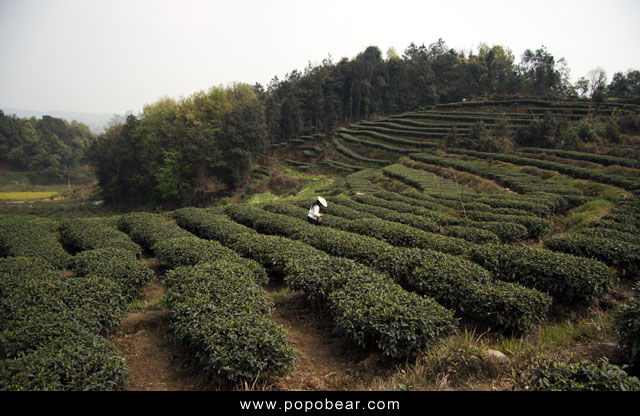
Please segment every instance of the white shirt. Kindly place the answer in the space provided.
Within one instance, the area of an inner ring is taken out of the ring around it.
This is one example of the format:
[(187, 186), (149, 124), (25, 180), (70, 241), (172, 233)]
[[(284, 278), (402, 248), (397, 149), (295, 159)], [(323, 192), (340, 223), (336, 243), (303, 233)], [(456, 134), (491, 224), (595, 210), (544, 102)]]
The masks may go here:
[(317, 220), (320, 215), (320, 210), (319, 205), (315, 204), (310, 208), (308, 215), (308, 217), (310, 217), (315, 220)]

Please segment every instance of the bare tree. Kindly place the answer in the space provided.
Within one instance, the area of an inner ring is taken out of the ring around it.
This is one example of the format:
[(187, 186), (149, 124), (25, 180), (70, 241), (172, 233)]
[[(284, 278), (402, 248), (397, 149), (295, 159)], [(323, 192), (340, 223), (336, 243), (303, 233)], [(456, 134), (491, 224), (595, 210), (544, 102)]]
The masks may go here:
[(589, 83), (589, 96), (593, 98), (594, 94), (598, 92), (602, 92), (607, 84), (607, 76), (605, 71), (602, 67), (598, 67), (588, 72), (588, 76)]

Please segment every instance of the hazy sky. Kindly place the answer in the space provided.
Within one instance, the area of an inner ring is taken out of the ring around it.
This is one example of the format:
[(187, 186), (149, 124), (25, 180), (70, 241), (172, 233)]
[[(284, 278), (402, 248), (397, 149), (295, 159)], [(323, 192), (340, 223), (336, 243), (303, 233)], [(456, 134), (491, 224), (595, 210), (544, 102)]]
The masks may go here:
[(636, 0), (473, 1), (337, 0), (308, 1), (302, 0), (179, 0), (0, 0), (0, 108), (75, 111), (95, 113), (138, 113), (146, 103), (152, 103), (164, 96), (179, 98), (213, 86), (242, 82), (267, 84), (275, 76), (282, 78), (294, 69), (303, 70), (308, 63), (318, 64), (330, 54), (335, 62), (344, 57), (353, 58), (371, 44), (377, 46), (385, 53), (392, 46), (400, 55), (411, 42), (428, 45), (442, 37), (451, 48), (476, 51), (479, 43), (498, 44), (512, 49), (517, 64), (526, 48), (537, 49), (544, 44), (557, 59), (566, 58), (574, 80), (602, 65), (610, 79), (615, 72), (640, 68), (640, 2)]

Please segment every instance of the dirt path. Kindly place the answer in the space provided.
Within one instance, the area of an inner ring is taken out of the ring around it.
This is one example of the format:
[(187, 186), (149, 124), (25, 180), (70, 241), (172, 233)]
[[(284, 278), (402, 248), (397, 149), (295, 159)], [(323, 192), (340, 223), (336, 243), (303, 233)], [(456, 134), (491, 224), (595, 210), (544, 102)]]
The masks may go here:
[(387, 377), (392, 373), (395, 365), (378, 352), (366, 352), (347, 340), (334, 336), (326, 315), (311, 309), (306, 302), (304, 294), (297, 292), (274, 295), (275, 311), (271, 318), (283, 328), (298, 354), (296, 370), (289, 376), (280, 379), (269, 388), (277, 390), (359, 390), (371, 388), (377, 389), (382, 378)]
[[(267, 293), (275, 302), (274, 312), (271, 318), (284, 329), (298, 354), (296, 370), (289, 376), (261, 381), (253, 385), (247, 384), (235, 388), (262, 390), (346, 390), (379, 389), (383, 379), (393, 373), (395, 364), (377, 352), (367, 352), (347, 340), (334, 336), (326, 315), (311, 308), (306, 302), (304, 294), (273, 288), (267, 288)], [(210, 383), (196, 366), (189, 363), (189, 357), (183, 348), (170, 339), (169, 311), (157, 301), (164, 295), (164, 286), (158, 281), (154, 281), (144, 290), (143, 305), (131, 311), (108, 337), (117, 347), (128, 363), (129, 377), (129, 391), (231, 390), (234, 386), (223, 386)]]
[[(141, 310), (131, 312), (122, 320), (120, 325), (109, 337), (129, 363), (129, 391), (166, 391), (199, 390), (206, 388), (206, 382), (198, 372), (187, 364), (186, 353), (169, 338), (169, 311), (163, 307), (152, 306)], [(144, 301), (148, 304), (162, 297), (164, 293), (164, 287), (157, 281), (150, 284), (144, 291)]]

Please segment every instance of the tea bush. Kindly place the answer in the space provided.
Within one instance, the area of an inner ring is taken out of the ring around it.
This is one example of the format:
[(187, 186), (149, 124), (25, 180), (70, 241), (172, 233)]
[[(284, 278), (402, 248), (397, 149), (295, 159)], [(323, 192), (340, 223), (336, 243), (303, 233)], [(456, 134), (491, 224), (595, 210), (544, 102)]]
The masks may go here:
[(37, 257), (7, 257), (5, 258), (0, 258), (0, 298), (7, 297), (24, 283), (33, 280), (41, 279), (45, 280), (55, 278), (58, 274), (54, 267), (44, 259)]
[[(99, 335), (119, 322), (126, 310), (126, 299), (119, 285), (107, 277), (94, 276), (90, 277), (60, 278), (51, 265), (40, 258), (0, 258), (0, 326), (3, 330), (0, 335), (0, 390), (119, 390), (125, 388), (127, 377), (125, 362), (113, 345)], [(136, 259), (132, 252), (124, 251), (129, 255)]]
[(226, 215), (214, 213), (208, 210), (197, 208), (185, 208), (172, 212), (170, 215), (175, 221), (181, 227), (204, 239), (215, 240), (227, 245), (237, 235), (247, 233), (257, 234), (255, 230), (230, 220)]
[(515, 282), (550, 294), (556, 301), (567, 304), (586, 302), (606, 296), (613, 288), (616, 278), (610, 269), (599, 261), (581, 258), (566, 254), (520, 246), (496, 245), (475, 246), (471, 251), (469, 258), (494, 273), (499, 279), (511, 282)]
[(387, 355), (393, 357), (403, 357), (409, 354), (432, 346), (437, 343), (444, 337), (454, 332), (456, 326), (456, 322), (451, 311), (445, 309), (432, 299), (417, 296), (404, 290), (391, 280), (383, 278), (364, 279), (356, 278), (349, 281), (340, 288), (330, 293), (328, 303), (334, 317), (335, 331), (356, 341), (360, 346), (367, 347), (375, 345)]
[(192, 237), (184, 237), (161, 241), (153, 246), (153, 250), (157, 258), (169, 268), (175, 268), (183, 266), (189, 266), (221, 260), (229, 261), (244, 266), (250, 273), (254, 281), (258, 284), (262, 284), (268, 282), (268, 277), (264, 268), (254, 261), (242, 257), (232, 250), (215, 241), (205, 240), (194, 236)]
[(390, 257), (381, 257), (381, 263), (386, 264), (388, 272), (406, 288), (421, 294), (432, 297), (442, 305), (456, 310), (459, 315), (484, 324), (497, 329), (505, 329), (521, 332), (544, 320), (551, 304), (551, 298), (546, 294), (518, 285), (494, 280), (489, 272), (476, 264), (462, 258), (427, 250), (409, 248), (399, 250)]
[(114, 228), (108, 226), (98, 220), (92, 219), (74, 219), (62, 221), (59, 227), (62, 243), (70, 247), (77, 252), (88, 250), (107, 248), (118, 248), (132, 251), (138, 258), (142, 254), (142, 250), (140, 246), (132, 241), (128, 235)]
[[(329, 228), (312, 226), (303, 221), (277, 214), (268, 213), (254, 206), (236, 205), (226, 210), (234, 220), (248, 224), (263, 233), (285, 235), (335, 256), (349, 258), (389, 274), (412, 291), (420, 288), (419, 294), (433, 298), (446, 306), (456, 310), (464, 315), (465, 311), (461, 306), (469, 302), (474, 303), (474, 315), (491, 322), (492, 326), (517, 330), (523, 330), (530, 325), (543, 319), (550, 304), (550, 298), (537, 291), (512, 285), (511, 292), (494, 288), (504, 286), (504, 282), (494, 282), (487, 271), (466, 260), (429, 251), (420, 251), (422, 263), (429, 262), (435, 256), (442, 261), (420, 277), (439, 287), (418, 286), (408, 284), (415, 278), (416, 268), (408, 266), (415, 257), (405, 257), (406, 249), (399, 249), (379, 240), (362, 235)], [(511, 316), (504, 316), (496, 307), (501, 310), (508, 309)], [(376, 220), (352, 220), (352, 225), (361, 221), (368, 222)], [(483, 284), (473, 284), (477, 280)]]
[(606, 264), (615, 268), (622, 274), (627, 273), (633, 278), (637, 278), (640, 274), (640, 246), (632, 244), (622, 240), (615, 239), (601, 238), (596, 236), (577, 234), (572, 235), (558, 236), (544, 240), (544, 247), (555, 251), (571, 254), (577, 256), (596, 259)]
[(620, 335), (619, 344), (626, 353), (627, 357), (628, 363), (638, 369), (640, 366), (640, 282), (635, 284), (633, 296), (629, 301), (625, 302), (615, 314), (615, 326)]
[(126, 249), (118, 248), (104, 248), (106, 249), (89, 250), (78, 253), (73, 259), (71, 268), (76, 276), (97, 276), (106, 277), (113, 280), (119, 284), (125, 295), (129, 300), (141, 294), (142, 289), (153, 279), (154, 273), (148, 266), (141, 264), (137, 261), (135, 252)]
[(429, 249), (453, 255), (465, 255), (473, 246), (473, 244), (465, 240), (458, 238), (439, 235), (425, 232), (406, 225), (378, 219), (363, 219), (353, 221), (349, 224), (348, 231), (362, 235), (373, 237), (398, 247), (412, 247), (425, 249)]
[(0, 391), (100, 391), (125, 390), (128, 379), (128, 373), (125, 359), (119, 355), (118, 351), (114, 345), (102, 337), (89, 333), (85, 333), (72, 340), (62, 337), (57, 338), (41, 348), (23, 356), (0, 361)]
[(219, 374), (231, 380), (252, 380), (261, 375), (284, 375), (291, 371), (295, 364), (295, 353), (283, 330), (268, 318), (273, 306), (254, 279), (254, 272), (242, 265), (224, 261), (215, 262), (177, 268), (168, 274), (166, 302), (171, 312), (171, 326), (177, 339), (191, 348), (206, 372), (211, 375)]
[[(303, 290), (308, 297), (315, 301), (326, 302), (329, 296), (344, 286), (348, 281), (357, 280), (367, 281), (384, 279), (379, 273), (352, 260), (331, 256), (304, 243), (277, 236), (269, 236), (252, 232), (236, 233), (232, 239), (224, 239), (230, 248), (247, 257), (254, 259), (264, 266), (270, 273), (282, 276), (287, 285), (295, 290)], [(429, 325), (418, 321), (419, 326), (407, 330), (406, 335), (410, 338), (404, 341), (398, 339), (391, 331), (397, 331), (382, 321), (372, 326), (372, 316), (367, 320), (357, 317), (343, 316), (341, 310), (335, 308), (330, 311), (334, 326), (339, 321), (344, 328), (351, 328), (351, 332), (340, 332), (351, 337), (366, 331), (369, 335), (367, 347), (378, 346), (384, 354), (400, 357), (415, 354), (418, 348), (426, 347), (437, 342), (439, 338), (430, 338), (425, 335), (416, 341), (414, 334), (423, 334), (427, 330), (432, 331), (433, 336), (442, 335), (455, 326), (453, 318), (440, 320), (431, 320)], [(407, 301), (413, 303), (432, 302), (417, 295), (406, 292), (394, 283), (394, 289), (387, 294), (390, 301), (396, 303), (397, 320), (409, 322), (403, 316), (412, 316), (416, 313)], [(223, 227), (224, 221), (229, 222), (229, 228), (238, 230), (238, 225), (226, 217), (216, 216), (217, 227)], [(381, 345), (374, 342), (385, 337), (396, 337), (396, 346), (389, 350), (386, 343)], [(193, 216), (189, 221), (195, 224), (199, 221), (196, 217), (206, 224), (206, 212), (192, 212)], [(373, 305), (378, 297), (372, 296), (361, 301)], [(362, 293), (352, 293), (346, 296), (364, 297)], [(396, 347), (401, 343), (407, 346), (404, 350)], [(187, 222), (186, 213), (182, 220)], [(432, 328), (443, 327), (441, 331)], [(440, 315), (447, 314), (441, 310)]]
[(529, 238), (537, 238), (547, 233), (551, 228), (551, 222), (548, 220), (533, 216), (522, 216), (499, 214), (495, 214), (487, 212), (471, 211), (466, 212), (468, 219), (479, 221), (500, 222), (510, 222), (522, 225), (527, 229)]
[(535, 363), (533, 367), (533, 375), (528, 379), (520, 377), (519, 386), (528, 390), (539, 391), (640, 391), (640, 381), (635, 377), (631, 377), (620, 367), (610, 364), (605, 357), (595, 362), (584, 361), (574, 362), (557, 362), (546, 360)]
[(72, 257), (69, 253), (65, 251), (58, 239), (58, 234), (53, 223), (49, 221), (31, 221), (4, 225), (0, 226), (0, 255), (11, 257), (33, 257), (42, 258), (57, 269), (63, 269), (67, 267)]
[(147, 250), (151, 250), (154, 244), (158, 242), (174, 238), (194, 236), (191, 233), (170, 222), (163, 216), (156, 214), (141, 212), (134, 212), (123, 215), (119, 220), (118, 225), (119, 229), (130, 236), (132, 240), (140, 245)]

